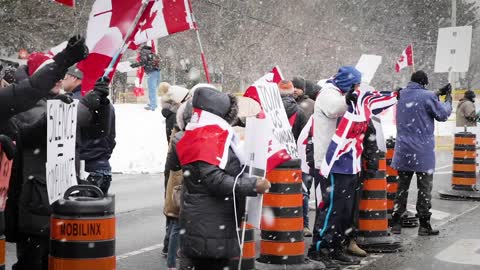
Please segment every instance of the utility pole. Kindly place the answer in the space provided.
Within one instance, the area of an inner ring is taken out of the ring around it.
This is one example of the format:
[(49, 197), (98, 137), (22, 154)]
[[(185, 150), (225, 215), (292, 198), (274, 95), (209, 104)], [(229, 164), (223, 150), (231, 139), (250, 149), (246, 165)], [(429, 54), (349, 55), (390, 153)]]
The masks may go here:
[[(452, 5), (451, 20), (451, 25), (452, 27), (456, 27), (457, 9), (457, 0), (452, 0), (451, 5)], [(451, 71), (449, 73), (449, 81), (452, 85), (453, 90), (455, 90), (457, 86), (457, 77), (455, 72)]]

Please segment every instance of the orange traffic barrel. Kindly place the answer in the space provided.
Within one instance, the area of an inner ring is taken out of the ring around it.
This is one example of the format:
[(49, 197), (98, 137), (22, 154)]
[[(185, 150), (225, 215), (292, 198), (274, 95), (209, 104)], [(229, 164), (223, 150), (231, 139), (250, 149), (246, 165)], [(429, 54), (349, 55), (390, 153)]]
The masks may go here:
[(53, 211), (51, 218), (49, 270), (82, 270), (86, 269), (99, 270), (116, 270), (115, 243), (115, 235), (114, 196), (110, 196), (105, 197), (102, 191), (96, 186), (84, 185), (78, 185), (70, 188), (66, 191), (63, 198), (58, 200), (52, 205)]
[(472, 133), (468, 132), (455, 133), (454, 146), (454, 150), (452, 174), (452, 188), (460, 190), (468, 190), (472, 191), (475, 190), (476, 180), (476, 135)]
[(393, 160), (395, 144), (395, 138), (391, 138), (386, 141), (387, 150), (386, 155), (386, 169), (387, 191), (387, 213), (390, 219), (393, 212), (394, 204), (396, 197), (398, 189), (398, 171), (391, 167), (392, 160)]
[(439, 191), (440, 198), (447, 199), (465, 199), (480, 200), (480, 194), (476, 188), (477, 165), (476, 160), (477, 155), (476, 150), (476, 134), (465, 131), (463, 132), (456, 133), (454, 139), (454, 145), (453, 160), (451, 184), (452, 190), (450, 191)]
[(388, 229), (387, 204), (386, 162), (384, 153), (380, 151), (378, 162), (378, 170), (374, 172), (366, 172), (362, 174), (364, 176), (362, 193), (359, 205), (358, 231), (357, 244), (368, 252), (389, 252), (398, 251), (401, 247), (401, 242), (395, 237), (391, 236)]
[[(245, 232), (244, 236), (242, 253), (241, 258), (241, 270), (251, 270), (255, 269), (256, 248), (255, 243), (254, 237), (255, 229), (251, 224), (244, 224), (243, 225), (245, 228)], [(230, 265), (230, 269), (238, 269), (239, 263), (239, 258), (232, 258)], [(243, 227), (240, 230), (240, 235), (244, 234), (243, 233)]]
[[(399, 180), (398, 171), (391, 166), (393, 159), (395, 151), (395, 138), (391, 137), (386, 142), (387, 149), (386, 158), (386, 168), (387, 190), (387, 214), (390, 223), (392, 216), (398, 191), (399, 184)], [(419, 221), (415, 214), (407, 210), (402, 217), (402, 227), (415, 227), (419, 225)]]
[(303, 208), (302, 181), (300, 165), (300, 160), (291, 160), (282, 164), (267, 174), (266, 177), (271, 183), (271, 187), (268, 193), (263, 195), (263, 205), (261, 225), (261, 232), (260, 253), (259, 262), (269, 264), (280, 264), (285, 265), (300, 264), (304, 263), (304, 258), (305, 246), (303, 234)]

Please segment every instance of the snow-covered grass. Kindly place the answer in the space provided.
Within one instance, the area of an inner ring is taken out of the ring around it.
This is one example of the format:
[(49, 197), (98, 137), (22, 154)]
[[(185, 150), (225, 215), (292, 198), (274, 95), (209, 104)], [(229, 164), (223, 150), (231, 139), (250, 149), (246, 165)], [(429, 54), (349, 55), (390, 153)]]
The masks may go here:
[(161, 107), (154, 112), (145, 110), (143, 104), (115, 104), (116, 122), (116, 138), (117, 144), (111, 159), (112, 171), (118, 173), (156, 173), (163, 172), (168, 146), (165, 131), (165, 118), (161, 115)]

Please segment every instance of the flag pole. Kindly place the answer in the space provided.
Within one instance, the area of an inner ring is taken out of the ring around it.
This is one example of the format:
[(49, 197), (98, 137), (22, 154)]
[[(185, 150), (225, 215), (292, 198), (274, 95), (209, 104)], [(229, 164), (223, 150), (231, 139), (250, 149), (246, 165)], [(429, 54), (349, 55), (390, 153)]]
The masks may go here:
[(413, 43), (411, 43), (412, 53), (412, 65), (411, 70), (412, 68), (412, 75), (415, 71), (415, 65), (414, 54)]
[(209, 74), (207, 62), (204, 52), (200, 37), (198, 26), (195, 20), (195, 18), (193, 14), (192, 6), (190, 0), (188, 0), (189, 5), (190, 13), (191, 18), (194, 25), (194, 27), (201, 54), (201, 57), (204, 70), (207, 82), (210, 83), (211, 83), (210, 77)]
[(108, 76), (108, 75), (113, 69), (114, 64), (116, 63), (121, 53), (126, 49), (127, 45), (127, 41), (133, 33), (141, 17), (146, 9), (148, 4), (151, 0), (142, 0), (142, 5), (139, 10), (133, 22), (127, 32), (122, 42), (122, 45), (117, 51), (112, 59), (103, 76), (104, 77)]

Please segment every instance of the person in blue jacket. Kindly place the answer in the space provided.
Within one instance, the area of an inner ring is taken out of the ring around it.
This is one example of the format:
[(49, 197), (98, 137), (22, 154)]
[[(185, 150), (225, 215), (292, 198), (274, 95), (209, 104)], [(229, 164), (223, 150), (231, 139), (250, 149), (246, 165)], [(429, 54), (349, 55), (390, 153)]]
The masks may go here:
[[(397, 106), (397, 135), (392, 167), (399, 171), (399, 188), (395, 202), (394, 212), (392, 218), (392, 233), (401, 234), (401, 216), (406, 210), (409, 186), (414, 172), (417, 177), (418, 196), (416, 206), (417, 214), (420, 220), (419, 235), (438, 235), (440, 231), (432, 229), (430, 222), (431, 194), (433, 183), (433, 175), (435, 168), (435, 152), (434, 121), (446, 122), (452, 111), (451, 85), (449, 84), (437, 91), (430, 91), (424, 87), (429, 84), (426, 72), (417, 71), (411, 75), (411, 79), (406, 88), (401, 90)], [(445, 102), (439, 100), (440, 95), (446, 95)]]

